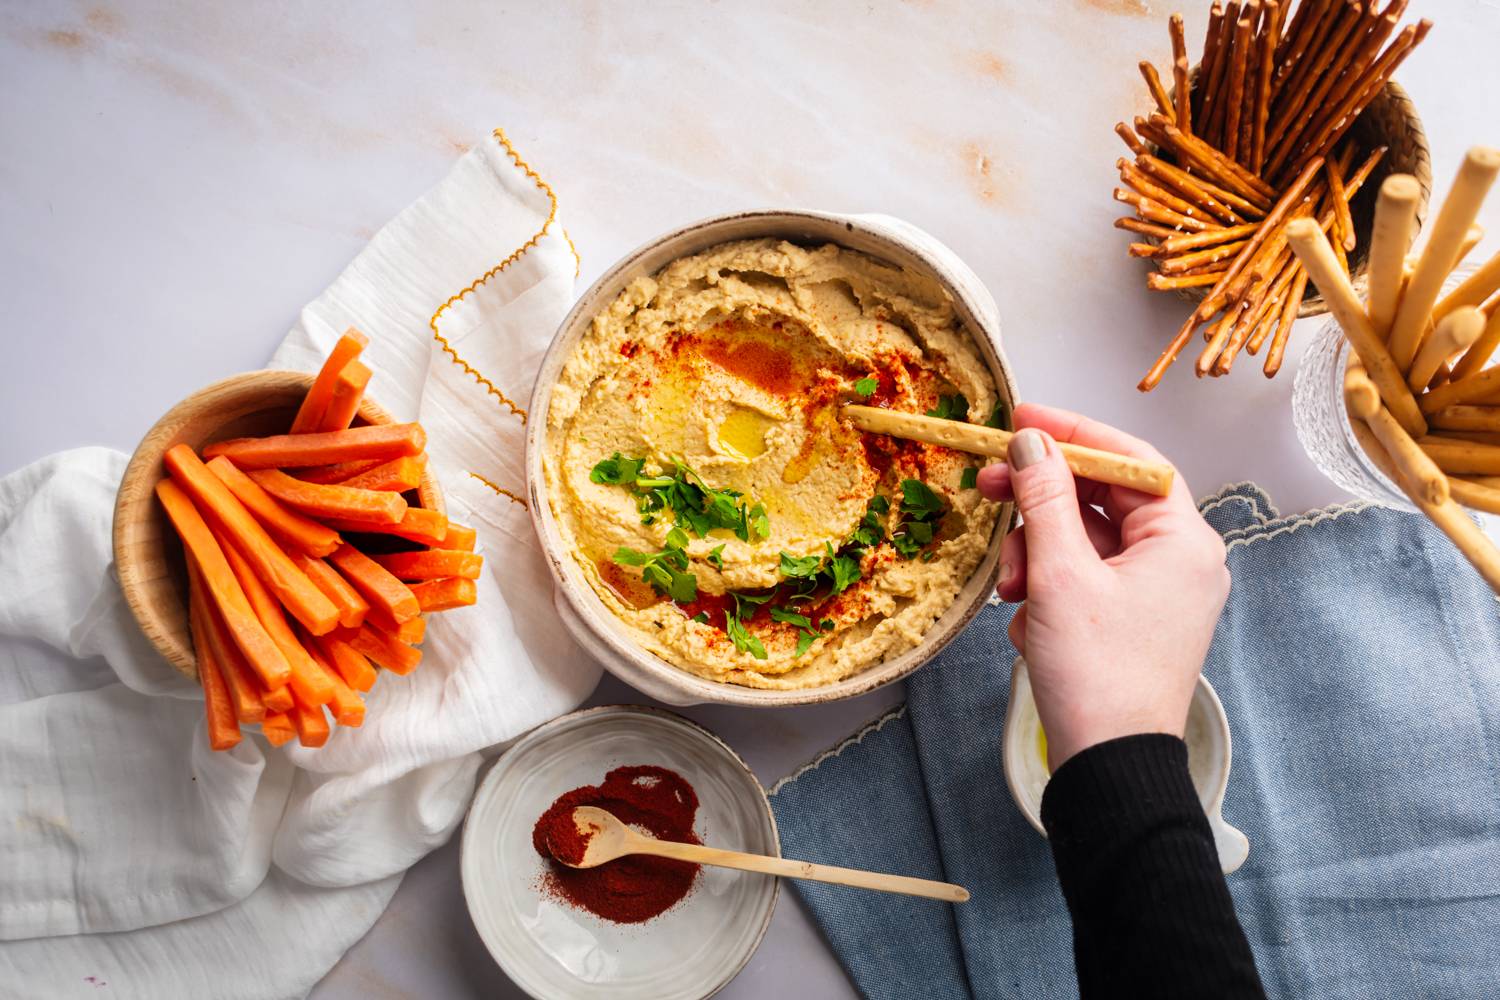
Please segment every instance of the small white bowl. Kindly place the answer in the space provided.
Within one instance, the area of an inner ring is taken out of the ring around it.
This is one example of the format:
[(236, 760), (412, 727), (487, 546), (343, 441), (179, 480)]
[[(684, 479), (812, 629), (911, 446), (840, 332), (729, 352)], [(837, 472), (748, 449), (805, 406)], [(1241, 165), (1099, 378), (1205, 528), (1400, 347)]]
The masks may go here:
[(563, 322), (542, 361), (529, 406), (526, 457), (530, 514), (556, 583), (554, 602), (565, 627), (586, 651), (632, 687), (660, 701), (678, 706), (710, 702), (759, 707), (775, 707), (850, 698), (903, 678), (940, 651), (985, 605), (998, 578), (1001, 542), (1014, 517), (1009, 503), (1002, 509), (987, 553), (950, 607), (915, 647), (832, 684), (799, 690), (758, 689), (700, 678), (644, 650), (589, 586), (563, 540), (553, 515), (542, 465), (552, 391), (569, 356), (598, 315), (636, 278), (654, 274), (673, 261), (734, 240), (775, 237), (806, 245), (834, 243), (935, 279), (952, 298), (956, 313), (973, 336), (1003, 401), (1013, 409), (1019, 394), (1001, 347), (998, 311), (993, 298), (978, 277), (948, 247), (909, 223), (883, 215), (842, 215), (812, 211), (764, 210), (736, 213), (690, 224), (642, 245), (608, 270), (583, 294)]
[(529, 732), (501, 756), (482, 782), (465, 822), (461, 850), (461, 878), (470, 916), (490, 953), (517, 986), (538, 1000), (565, 997), (581, 1000), (697, 1000), (711, 996), (739, 974), (763, 939), (779, 894), (779, 880), (761, 875), (704, 866), (689, 896), (661, 915), (641, 924), (616, 924), (548, 897), (536, 887), (546, 864), (532, 847), (532, 826), (558, 796), (583, 785), (598, 785), (614, 767), (642, 764), (666, 767), (684, 776), (701, 802), (694, 830), (705, 844), (779, 857), (779, 833), (763, 789), (743, 761), (718, 737), (673, 713), (641, 706), (607, 706), (574, 712)]
[[(1249, 856), (1249, 840), (1242, 832), (1226, 823), (1221, 814), (1231, 763), (1231, 740), (1228, 720), (1218, 696), (1207, 679), (1200, 674), (1189, 712), (1185, 734), (1190, 773), (1211, 827), (1222, 870), (1226, 875), (1238, 869)], [(1013, 667), (1011, 691), (1002, 740), (1003, 766), (1007, 785), (1016, 804), (1031, 825), (1045, 837), (1040, 815), (1041, 799), (1051, 775), (1040, 751), (1040, 725), (1025, 660), (1018, 656)]]

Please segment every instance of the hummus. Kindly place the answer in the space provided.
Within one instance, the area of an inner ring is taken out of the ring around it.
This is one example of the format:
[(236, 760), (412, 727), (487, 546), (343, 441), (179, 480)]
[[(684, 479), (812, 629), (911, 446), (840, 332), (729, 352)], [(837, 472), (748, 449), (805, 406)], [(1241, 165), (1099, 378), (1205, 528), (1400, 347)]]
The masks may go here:
[(841, 403), (854, 401), (982, 423), (1009, 420), (982, 356), (938, 283), (831, 244), (811, 249), (764, 238), (719, 245), (632, 282), (594, 322), (566, 363), (548, 409), (544, 471), (560, 531), (592, 588), (644, 648), (687, 671), (714, 680), (764, 688), (806, 688), (842, 680), (917, 644), (966, 583), (991, 542), (999, 509), (972, 488), (977, 459), (948, 449), (858, 432), (838, 416)]

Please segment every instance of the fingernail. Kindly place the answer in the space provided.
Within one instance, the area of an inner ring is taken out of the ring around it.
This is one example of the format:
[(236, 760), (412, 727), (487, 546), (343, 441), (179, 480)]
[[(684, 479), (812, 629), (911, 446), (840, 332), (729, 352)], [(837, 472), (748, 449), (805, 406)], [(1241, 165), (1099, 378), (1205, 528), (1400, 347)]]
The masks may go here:
[(1014, 575), (1014, 568), (1010, 563), (1006, 562), (1001, 564), (999, 580), (999, 587), (1003, 588), (1010, 583)]
[(1007, 461), (1014, 470), (1023, 470), (1043, 460), (1047, 453), (1047, 443), (1040, 431), (1028, 428), (1017, 432), (1012, 438), (1008, 446)]

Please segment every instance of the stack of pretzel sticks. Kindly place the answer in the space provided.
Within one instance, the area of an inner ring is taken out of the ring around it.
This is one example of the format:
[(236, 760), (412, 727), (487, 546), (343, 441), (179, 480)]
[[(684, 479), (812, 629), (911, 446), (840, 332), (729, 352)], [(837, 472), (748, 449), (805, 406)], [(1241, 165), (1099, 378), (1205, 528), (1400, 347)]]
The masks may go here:
[(1368, 302), (1361, 304), (1323, 231), (1309, 219), (1296, 220), (1287, 228), (1291, 248), (1323, 293), (1352, 348), (1344, 389), (1351, 425), (1369, 456), (1455, 543), (1500, 594), (1500, 552), (1462, 511), (1460, 505), (1500, 514), (1500, 366), (1488, 366), (1500, 342), (1500, 253), (1496, 253), (1445, 295), (1441, 293), (1450, 274), (1477, 241), (1473, 220), (1500, 171), (1500, 149), (1477, 147), (1468, 151), (1421, 254), (1408, 258), (1419, 193), (1414, 177), (1393, 174), (1380, 187), (1371, 242)]
[(1269, 378), (1280, 370), (1290, 329), (1309, 285), (1280, 236), (1286, 222), (1300, 214), (1327, 215), (1342, 258), (1355, 248), (1356, 238), (1349, 202), (1380, 157), (1377, 151), (1351, 177), (1352, 143), (1334, 153), (1357, 119), (1432, 25), (1427, 20), (1407, 27), (1382, 51), (1405, 8), (1406, 0), (1393, 0), (1382, 9), (1354, 0), (1304, 0), (1289, 21), (1283, 17), (1290, 5), (1273, 0), (1250, 0), (1246, 3), (1214, 3), (1198, 73), (1191, 75), (1181, 15), (1170, 17), (1174, 90), (1170, 93), (1149, 61), (1139, 64), (1158, 111), (1115, 128), (1136, 158), (1117, 162), (1123, 184), (1114, 197), (1137, 211), (1115, 225), (1148, 238), (1129, 247), (1132, 255), (1153, 260), (1158, 272), (1148, 277), (1148, 287), (1160, 290), (1208, 287), (1207, 296), (1140, 384), (1141, 391), (1151, 391), (1190, 340), (1193, 329), (1224, 312), (1205, 334), (1210, 343), (1196, 367), (1199, 375), (1225, 375), (1242, 348), (1255, 355), (1270, 337), (1264, 371)]

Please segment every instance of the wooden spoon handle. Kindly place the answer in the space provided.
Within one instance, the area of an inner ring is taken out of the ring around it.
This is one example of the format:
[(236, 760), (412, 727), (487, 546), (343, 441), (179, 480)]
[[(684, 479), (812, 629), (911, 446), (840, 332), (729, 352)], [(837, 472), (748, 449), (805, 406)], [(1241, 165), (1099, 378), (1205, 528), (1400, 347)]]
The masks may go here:
[[(969, 423), (853, 404), (843, 407), (843, 413), (856, 428), (1002, 459), (1006, 457), (1012, 432)], [(1174, 470), (1170, 464), (1152, 462), (1059, 441), (1059, 449), (1075, 474), (1098, 482), (1126, 487), (1157, 496), (1167, 496), (1172, 486)]]
[(630, 842), (631, 851), (696, 863), (782, 876), (918, 896), (951, 902), (965, 902), (971, 897), (967, 889), (957, 885), (912, 877), (886, 874), (732, 851), (704, 846), (657, 840), (641, 837)]

